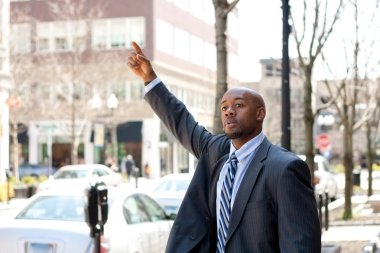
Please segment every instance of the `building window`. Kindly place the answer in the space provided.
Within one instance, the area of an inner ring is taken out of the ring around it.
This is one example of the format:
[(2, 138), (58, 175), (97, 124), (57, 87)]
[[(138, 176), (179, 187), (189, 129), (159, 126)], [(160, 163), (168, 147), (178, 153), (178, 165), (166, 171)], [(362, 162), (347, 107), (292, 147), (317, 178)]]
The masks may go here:
[(202, 66), (203, 64), (203, 42), (199, 37), (195, 36), (191, 36), (190, 39), (190, 61), (195, 64)]
[(128, 30), (127, 37), (127, 47), (130, 47), (132, 41), (134, 41), (140, 45), (141, 47), (145, 47), (145, 18), (143, 17), (135, 17), (131, 18), (127, 18), (127, 28), (128, 26), (127, 32)]
[(212, 44), (208, 42), (205, 42), (204, 45), (204, 66), (209, 69), (212, 70), (216, 70), (216, 50), (215, 45)]
[(273, 65), (269, 64), (267, 65), (265, 65), (265, 76), (269, 76), (267, 77), (273, 76)]
[(11, 37), (10, 42), (10, 46), (12, 53), (29, 53), (31, 50), (31, 42), (30, 44), (31, 38), (31, 31), (30, 24), (24, 23), (21, 23), (17, 24), (13, 24), (11, 27), (10, 35)]
[(37, 39), (37, 52), (45, 52), (50, 51), (50, 36), (51, 38), (50, 29), (50, 23), (48, 22), (44, 22), (46, 23), (37, 23), (36, 27)]
[(107, 22), (104, 20), (97, 20), (92, 23), (92, 44), (93, 48), (100, 49), (106, 49), (107, 47)]
[(139, 101), (143, 99), (144, 93), (144, 89), (142, 84), (141, 81), (136, 80), (134, 81), (127, 81), (125, 85), (125, 100), (126, 102), (133, 101)]
[(189, 10), (192, 15), (200, 19), (204, 18), (203, 17), (203, 1), (198, 1), (194, 0), (189, 2)]
[(203, 20), (210, 25), (214, 25), (215, 21), (215, 14), (214, 7), (212, 1), (202, 1), (204, 5), (203, 6), (203, 11), (204, 9), (203, 16)]
[(177, 28), (175, 28), (174, 31), (174, 55), (179, 58), (185, 60), (189, 60), (189, 42), (190, 40), (189, 33), (181, 29)]
[(47, 38), (39, 38), (37, 41), (37, 51), (41, 52), (48, 51), (49, 49), (49, 39)]
[(62, 37), (60, 38), (55, 38), (54, 47), (55, 50), (58, 51), (63, 51), (68, 50), (69, 46), (68, 48), (68, 43), (67, 38)]
[(144, 95), (143, 86), (140, 81), (135, 81), (137, 82), (133, 82), (131, 88), (131, 100), (135, 100), (134, 101), (143, 99), (143, 93)]
[(167, 22), (164, 21), (159, 19), (156, 23), (156, 33), (157, 49), (161, 51), (169, 54), (173, 54), (173, 36), (174, 38), (173, 26)]
[(93, 21), (92, 28), (92, 47), (96, 49), (110, 49), (125, 48), (129, 48), (132, 41), (134, 41), (140, 45), (141, 47), (145, 47), (145, 17), (130, 17), (132, 18), (115, 19), (111, 19), (97, 20)]
[(37, 35), (37, 52), (61, 51), (84, 50), (85, 46), (86, 26), (84, 21), (71, 21), (69, 22), (47, 22), (37, 23), (36, 33)]
[(125, 19), (121, 19), (123, 20), (110, 20), (110, 47), (113, 48), (126, 48), (126, 24)]

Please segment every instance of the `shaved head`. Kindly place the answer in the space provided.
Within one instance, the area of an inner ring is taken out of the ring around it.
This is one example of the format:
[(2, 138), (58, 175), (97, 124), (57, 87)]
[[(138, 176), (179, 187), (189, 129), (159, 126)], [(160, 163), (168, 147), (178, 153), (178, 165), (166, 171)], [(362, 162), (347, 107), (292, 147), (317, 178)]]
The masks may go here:
[(244, 87), (235, 87), (230, 89), (224, 94), (220, 104), (222, 124), (223, 124), (223, 129), (225, 133), (232, 141), (236, 149), (239, 148), (245, 143), (253, 138), (261, 132), (263, 123), (266, 113), (264, 100), (259, 93), (252, 89)]

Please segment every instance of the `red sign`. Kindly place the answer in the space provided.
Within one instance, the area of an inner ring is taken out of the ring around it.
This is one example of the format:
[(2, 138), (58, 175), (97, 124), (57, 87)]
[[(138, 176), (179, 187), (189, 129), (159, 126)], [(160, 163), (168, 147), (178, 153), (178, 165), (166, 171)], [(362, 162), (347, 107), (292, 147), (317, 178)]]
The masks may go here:
[(318, 136), (318, 138), (317, 143), (318, 147), (321, 152), (325, 151), (330, 148), (331, 138), (331, 136), (329, 134), (323, 133)]

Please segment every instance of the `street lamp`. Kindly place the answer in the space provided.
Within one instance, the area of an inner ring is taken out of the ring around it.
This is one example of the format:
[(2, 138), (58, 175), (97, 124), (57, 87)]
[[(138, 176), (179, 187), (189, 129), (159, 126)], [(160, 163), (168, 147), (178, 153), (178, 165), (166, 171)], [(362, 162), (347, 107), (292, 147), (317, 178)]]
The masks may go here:
[[(113, 124), (114, 118), (114, 110), (117, 109), (119, 102), (115, 94), (113, 93), (112, 93), (108, 96), (107, 101), (107, 109), (111, 110), (111, 114), (106, 114), (100, 115), (97, 117), (107, 118), (109, 120), (109, 124), (111, 129), (111, 142), (112, 148), (111, 155), (114, 160), (115, 164), (116, 163), (118, 162), (117, 141), (116, 127), (114, 123)], [(103, 104), (102, 98), (101, 98), (99, 94), (95, 94), (90, 101), (90, 104), (92, 108), (97, 109), (101, 109)]]
[(117, 124), (114, 124), (114, 120), (113, 118), (114, 114), (114, 110), (118, 107), (118, 100), (115, 94), (113, 93), (108, 97), (107, 102), (107, 106), (111, 111), (111, 135), (112, 151), (112, 155), (116, 164), (118, 164), (118, 153), (117, 134), (117, 127), (116, 129)]
[[(17, 182), (18, 180), (19, 182), (19, 168), (18, 170), (19, 164), (19, 158), (18, 135), (18, 124), (17, 117), (13, 116), (10, 121), (11, 129), (11, 133), (13, 145), (13, 171)], [(6, 101), (6, 103), (11, 110), (15, 111), (21, 107), (22, 105), (21, 99), (17, 96), (10, 96)], [(16, 111), (12, 113), (16, 114)]]

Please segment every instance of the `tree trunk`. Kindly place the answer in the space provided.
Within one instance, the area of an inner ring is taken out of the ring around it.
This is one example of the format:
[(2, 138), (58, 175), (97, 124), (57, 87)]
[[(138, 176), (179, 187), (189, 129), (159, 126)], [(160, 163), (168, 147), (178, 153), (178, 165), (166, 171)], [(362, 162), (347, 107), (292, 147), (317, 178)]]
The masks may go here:
[(372, 147), (371, 130), (371, 124), (368, 120), (366, 124), (366, 130), (367, 148), (367, 161), (368, 179), (368, 185), (367, 196), (369, 197), (373, 195), (372, 182), (372, 166), (374, 159)]
[(18, 182), (20, 181), (19, 172), (19, 154), (18, 135), (18, 124), (16, 123), (11, 123), (11, 129), (12, 133), (11, 134), (12, 138), (13, 150), (13, 172), (17, 183)]
[(228, 15), (224, 12), (226, 11), (225, 7), (228, 1), (224, 0), (222, 1), (218, 1), (218, 4), (214, 2), (215, 12), (215, 28), (217, 59), (217, 75), (215, 103), (214, 115), (213, 124), (213, 132), (217, 134), (223, 132), (223, 129), (220, 116), (220, 110), (219, 103), (220, 105), (220, 100), (226, 91), (228, 87), (227, 80), (228, 73), (227, 68), (227, 58), (226, 37), (227, 19)]
[(344, 123), (343, 138), (344, 138), (343, 153), (343, 163), (345, 170), (345, 187), (344, 194), (345, 200), (343, 218), (344, 220), (351, 219), (352, 217), (352, 207), (351, 198), (353, 191), (352, 187), (353, 187), (352, 183), (353, 163), (353, 146), (352, 139), (353, 134), (352, 127), (349, 123), (347, 118), (346, 118), (343, 123)]
[(313, 68), (310, 64), (305, 70), (304, 94), (304, 114), (305, 136), (305, 150), (306, 162), (309, 167), (312, 179), (312, 183), (314, 180), (314, 136), (313, 132), (314, 120), (314, 116), (312, 108), (312, 68)]

